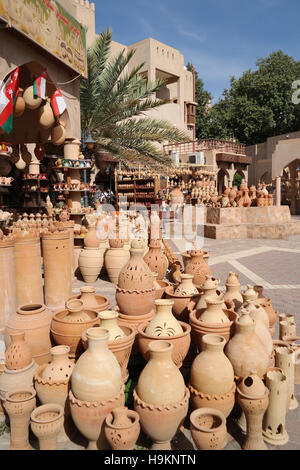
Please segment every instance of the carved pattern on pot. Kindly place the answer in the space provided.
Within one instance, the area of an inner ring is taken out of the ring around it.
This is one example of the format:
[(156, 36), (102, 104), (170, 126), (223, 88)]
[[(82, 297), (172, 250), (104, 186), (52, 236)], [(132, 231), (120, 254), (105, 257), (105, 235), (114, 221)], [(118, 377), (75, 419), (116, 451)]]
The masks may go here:
[(191, 404), (194, 409), (202, 408), (204, 407), (208, 407), (222, 411), (227, 418), (232, 410), (234, 406), (235, 400), (236, 384), (234, 382), (232, 389), (228, 392), (222, 395), (211, 395), (202, 393), (198, 391), (190, 384), (188, 386), (191, 396)]

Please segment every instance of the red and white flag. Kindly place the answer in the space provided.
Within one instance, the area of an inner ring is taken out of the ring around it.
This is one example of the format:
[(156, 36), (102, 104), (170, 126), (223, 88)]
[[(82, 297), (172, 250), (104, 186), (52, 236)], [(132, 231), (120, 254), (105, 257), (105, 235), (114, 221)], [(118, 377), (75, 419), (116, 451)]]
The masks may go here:
[(14, 105), (19, 87), (19, 67), (17, 67), (8, 78), (7, 80), (0, 85), (0, 128), (3, 129), (6, 134), (8, 134), (12, 131), (13, 127), (13, 111)]
[(54, 93), (51, 98), (51, 104), (55, 117), (57, 117), (61, 115), (67, 108), (66, 104), (60, 89), (57, 89)]
[(45, 100), (46, 98), (46, 83), (47, 73), (47, 69), (44, 69), (44, 70), (40, 76), (35, 80), (33, 85), (34, 93), (33, 91), (34, 97), (35, 98), (41, 98)]

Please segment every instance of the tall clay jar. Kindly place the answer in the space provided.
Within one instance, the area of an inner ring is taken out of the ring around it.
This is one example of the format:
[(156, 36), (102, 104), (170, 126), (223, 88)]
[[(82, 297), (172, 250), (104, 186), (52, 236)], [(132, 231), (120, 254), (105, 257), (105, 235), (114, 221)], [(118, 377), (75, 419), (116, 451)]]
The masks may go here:
[(200, 250), (191, 250), (190, 253), (191, 258), (188, 261), (185, 268), (185, 274), (194, 274), (194, 279), (193, 281), (196, 286), (201, 286), (204, 282), (206, 278), (206, 275), (210, 275), (211, 273), (210, 269), (203, 257), (204, 256), (204, 252)]
[(11, 314), (16, 311), (17, 306), (16, 289), (15, 261), (14, 246), (13, 240), (9, 238), (4, 238), (1, 240), (0, 238), (0, 284), (1, 288), (0, 291), (0, 329), (5, 326)]
[(10, 423), (10, 450), (33, 450), (29, 442), (29, 428), (30, 416), (36, 405), (36, 391), (32, 388), (21, 388), (7, 393), (4, 405), (6, 411), (9, 417)]
[(68, 231), (70, 236), (69, 239), (69, 245), (70, 259), (71, 275), (71, 279), (73, 279), (74, 275), (75, 266), (74, 249), (74, 229), (75, 223), (73, 220), (69, 220), (64, 222), (64, 228)]
[(122, 269), (130, 259), (130, 255), (128, 251), (124, 249), (124, 240), (120, 239), (115, 239), (114, 241), (112, 238), (109, 242), (110, 249), (106, 251), (105, 256), (105, 267), (107, 271), (109, 278), (112, 283), (117, 284), (118, 282), (119, 275)]
[(228, 277), (226, 281), (226, 291), (224, 296), (224, 300), (227, 301), (233, 301), (235, 305), (235, 310), (239, 309), (242, 306), (243, 302), (243, 298), (241, 292), (241, 286), (238, 279), (239, 275), (234, 273), (235, 272), (230, 272)]
[(32, 358), (31, 348), (29, 346), (25, 341), (25, 332), (20, 332), (10, 335), (11, 343), (6, 352), (6, 365), (7, 369), (12, 370), (18, 370), (28, 366), (31, 364)]
[(150, 241), (149, 250), (145, 256), (144, 255), (144, 260), (151, 270), (153, 272), (157, 272), (158, 274), (157, 280), (163, 280), (166, 274), (169, 265), (167, 257), (163, 253), (161, 249), (161, 244), (160, 240), (154, 239)]
[(44, 263), (44, 278), (45, 302), (48, 307), (54, 310), (59, 310), (64, 308), (65, 303), (72, 294), (72, 284), (71, 269), (70, 250), (69, 246), (70, 240), (70, 235), (68, 231), (61, 231), (63, 232), (50, 233), (44, 234), (42, 238), (43, 255)]
[(271, 444), (280, 446), (285, 444), (289, 441), (289, 437), (285, 427), (288, 387), (287, 379), (280, 369), (274, 368), (267, 372), (266, 377), (266, 385), (269, 390), (269, 405), (263, 420), (263, 435), (265, 441)]
[(86, 283), (95, 283), (101, 271), (103, 264), (103, 252), (98, 248), (94, 248), (86, 247), (80, 251), (78, 262), (79, 264), (79, 268), (83, 278)]
[(41, 258), (41, 253), (40, 238), (39, 234), (28, 232), (24, 234), (19, 234), (15, 239), (14, 247), (15, 255), (15, 266), (17, 301), (17, 305), (32, 304), (43, 304), (44, 302), (42, 279)]

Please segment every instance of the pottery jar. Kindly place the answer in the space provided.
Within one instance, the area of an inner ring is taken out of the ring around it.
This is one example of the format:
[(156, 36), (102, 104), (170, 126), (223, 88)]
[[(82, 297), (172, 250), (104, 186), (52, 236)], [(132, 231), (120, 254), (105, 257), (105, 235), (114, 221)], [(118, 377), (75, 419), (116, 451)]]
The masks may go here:
[(298, 403), (297, 399), (295, 395), (295, 384), (294, 380), (295, 376), (295, 370), (293, 362), (294, 356), (294, 350), (290, 347), (277, 347), (275, 350), (275, 363), (276, 367), (280, 368), (287, 379), (288, 389), (288, 393), (290, 400), (289, 410), (293, 410), (298, 408)]
[(99, 313), (98, 312), (98, 316), (101, 321), (101, 328), (107, 329), (109, 333), (109, 341), (113, 341), (118, 340), (126, 336), (122, 329), (118, 326), (118, 319), (119, 313), (116, 311), (103, 311)]
[(162, 300), (155, 300), (156, 313), (154, 317), (150, 322), (145, 330), (145, 334), (156, 337), (163, 336), (163, 337), (170, 336), (170, 337), (184, 333), (180, 324), (172, 314), (172, 309), (174, 302), (168, 299), (164, 299)]
[(128, 262), (130, 258), (130, 254), (128, 250), (124, 250), (124, 241), (119, 239), (115, 240), (109, 240), (109, 244), (110, 248), (106, 251), (104, 259), (105, 259), (105, 267), (108, 274), (109, 278), (112, 283), (116, 284), (118, 283), (119, 275), (122, 269)]
[(191, 250), (190, 253), (191, 259), (187, 263), (185, 269), (185, 274), (194, 274), (194, 285), (201, 286), (204, 282), (206, 278), (206, 275), (210, 275), (211, 273), (210, 269), (203, 257), (204, 256), (204, 252), (200, 250)]
[(234, 373), (233, 368), (230, 362), (223, 352), (226, 342), (224, 337), (211, 334), (203, 336), (202, 341), (202, 351), (196, 358), (193, 363), (191, 368), (190, 383), (197, 391), (207, 394), (214, 395), (222, 395), (228, 392), (232, 389), (234, 382)]
[(116, 358), (108, 348), (109, 331), (102, 328), (90, 328), (86, 333), (88, 340), (88, 349), (79, 358), (73, 370), (71, 378), (71, 386), (74, 397), (80, 400), (94, 402), (107, 400), (116, 396), (119, 394), (122, 384), (121, 370)]
[(192, 437), (197, 449), (200, 450), (221, 450), (226, 442), (227, 433), (226, 418), (222, 412), (211, 408), (200, 408), (200, 409), (193, 411), (190, 416), (190, 428)]
[(86, 247), (80, 251), (78, 262), (79, 268), (83, 278), (86, 283), (93, 283), (97, 280), (102, 268), (103, 264), (103, 252), (98, 248), (88, 248)]
[(36, 391), (31, 387), (29, 388), (17, 388), (14, 390), (6, 393), (6, 397), (4, 405), (6, 411), (9, 417), (10, 425), (10, 450), (33, 450), (29, 442), (29, 428), (30, 416), (36, 405)]
[(37, 98), (34, 97), (34, 90), (33, 86), (29, 86), (31, 87), (26, 88), (23, 94), (23, 98), (25, 102), (27, 108), (31, 110), (34, 110), (40, 107), (42, 103), (42, 98), (39, 97)]
[(207, 307), (206, 298), (209, 297), (213, 296), (214, 297), (219, 296), (222, 294), (217, 289), (219, 285), (220, 281), (212, 276), (208, 275), (207, 274), (205, 281), (201, 286), (202, 294), (196, 306), (196, 310), (205, 308)]
[(144, 256), (144, 260), (152, 272), (158, 272), (158, 279), (160, 280), (164, 279), (169, 265), (167, 257), (163, 253), (161, 249), (161, 244), (160, 240), (152, 239), (150, 242), (149, 249), (148, 253)]
[(190, 296), (197, 295), (200, 293), (199, 292), (197, 288), (193, 283), (194, 276), (190, 274), (181, 274), (180, 278), (181, 282), (174, 292), (175, 295), (180, 296)]
[(0, 328), (4, 327), (8, 321), (11, 314), (16, 311), (17, 306), (16, 285), (15, 262), (14, 244), (13, 239), (3, 237), (0, 241), (0, 283), (1, 287), (0, 292)]
[(64, 410), (60, 405), (56, 404), (48, 404), (37, 407), (31, 414), (30, 421), (32, 431), (39, 441), (39, 450), (56, 450), (57, 444), (57, 437), (63, 427), (64, 421)]
[(45, 104), (46, 105), (41, 106), (38, 111), (38, 117), (40, 126), (44, 129), (48, 129), (54, 125), (55, 121), (55, 117), (50, 103), (50, 99), (48, 98)]
[(55, 382), (63, 381), (70, 378), (74, 367), (74, 362), (69, 359), (70, 350), (69, 346), (57, 346), (50, 349), (52, 357), (51, 363), (47, 365), (42, 374), (42, 379)]
[(145, 291), (153, 289), (153, 276), (151, 271), (143, 259), (144, 251), (144, 247), (142, 241), (137, 240), (133, 240), (131, 247), (130, 254), (130, 259), (126, 265), (122, 268), (119, 275), (118, 286), (121, 289), (132, 291)]
[(243, 302), (243, 298), (241, 292), (241, 286), (238, 279), (239, 275), (234, 273), (235, 272), (230, 272), (226, 282), (226, 291), (224, 296), (224, 300), (231, 301), (233, 301), (236, 309), (240, 308)]
[(207, 306), (205, 310), (201, 313), (199, 317), (199, 321), (209, 324), (231, 323), (223, 308), (224, 306), (223, 298), (210, 296), (211, 297), (206, 297), (206, 302)]
[(89, 225), (88, 229), (88, 233), (85, 235), (84, 240), (84, 246), (87, 248), (99, 248), (100, 239), (97, 234), (96, 227), (95, 223), (94, 225)]
[(5, 364), (8, 370), (18, 370), (23, 368), (31, 364), (32, 360), (32, 355), (30, 346), (25, 341), (25, 332), (20, 332), (18, 333), (10, 334), (11, 343), (6, 351), (6, 355)]
[(71, 297), (69, 300), (74, 299), (80, 299), (83, 303), (83, 308), (89, 310), (93, 310), (97, 312), (101, 312), (109, 308), (109, 302), (107, 297), (100, 295), (95, 295), (96, 288), (92, 286), (85, 286), (80, 288), (80, 294)]
[(21, 387), (24, 388), (31, 388), (33, 385), (33, 378), (35, 371), (38, 367), (35, 361), (33, 359), (30, 365), (18, 370), (10, 370), (4, 367), (4, 371), (0, 374), (0, 399), (5, 401), (6, 393), (13, 391)]
[(131, 410), (126, 407), (118, 407), (113, 410), (106, 418), (105, 423), (105, 435), (110, 446), (114, 450), (133, 450), (140, 433), (139, 415), (135, 411)]
[(154, 308), (155, 292), (154, 288), (148, 290), (140, 291), (121, 289), (117, 286), (116, 291), (116, 301), (121, 313), (128, 317), (133, 316), (141, 316), (150, 314)]
[(39, 365), (51, 359), (50, 351), (51, 347), (50, 336), (50, 327), (52, 316), (51, 311), (42, 304), (39, 305), (31, 304), (29, 305), (23, 305), (18, 308), (16, 313), (11, 316), (6, 326), (5, 339), (6, 347), (10, 346), (10, 334), (21, 332), (25, 332), (25, 340), (31, 349), (32, 357)]

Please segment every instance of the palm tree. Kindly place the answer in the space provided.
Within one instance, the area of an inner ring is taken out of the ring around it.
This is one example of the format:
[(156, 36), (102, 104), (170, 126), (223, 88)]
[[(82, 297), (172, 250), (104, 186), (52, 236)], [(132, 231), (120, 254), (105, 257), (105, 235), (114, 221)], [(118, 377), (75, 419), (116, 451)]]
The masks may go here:
[(90, 130), (99, 150), (105, 150), (125, 164), (140, 163), (152, 167), (164, 165), (171, 165), (172, 160), (164, 155), (157, 143), (161, 143), (165, 141), (178, 142), (184, 142), (189, 140), (189, 136), (184, 132), (175, 128), (168, 121), (151, 118), (144, 116), (145, 112), (169, 102), (168, 100), (157, 99), (154, 94), (166, 83), (160, 79), (149, 83), (140, 72), (144, 64), (137, 65), (128, 73), (124, 71), (135, 53), (134, 49), (128, 53), (124, 51), (109, 59), (112, 36), (111, 30), (104, 31), (88, 51), (88, 78), (82, 81), (80, 90), (81, 116), (82, 129), (86, 134)]

